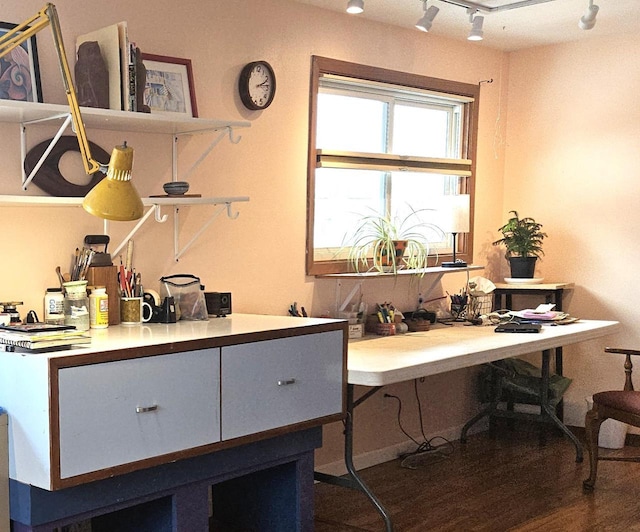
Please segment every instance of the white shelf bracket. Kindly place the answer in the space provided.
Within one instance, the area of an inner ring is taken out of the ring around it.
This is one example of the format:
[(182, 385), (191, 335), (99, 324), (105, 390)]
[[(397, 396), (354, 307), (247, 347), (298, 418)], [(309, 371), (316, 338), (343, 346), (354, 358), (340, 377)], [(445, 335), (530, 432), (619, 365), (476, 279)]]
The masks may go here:
[[(232, 144), (236, 144), (240, 142), (241, 136), (235, 136), (232, 127), (228, 126), (218, 134), (200, 156), (184, 174), (180, 180), (187, 181), (191, 175), (208, 156), (215, 147), (219, 144), (221, 140), (228, 136), (229, 140)], [(180, 135), (175, 134), (173, 138), (173, 145), (172, 149), (173, 159), (173, 180), (178, 182), (178, 155), (177, 148), (178, 140)]]
[[(227, 203), (223, 205), (217, 205), (215, 210), (209, 218), (182, 249), (179, 249), (179, 224), (178, 211), (177, 207), (174, 216), (174, 249), (175, 253), (174, 257), (176, 262), (178, 262), (180, 257), (185, 253), (202, 234), (213, 222), (220, 214), (226, 210), (228, 213), (231, 205)], [(232, 218), (236, 218), (240, 213), (236, 213)]]
[(55, 136), (51, 140), (48, 146), (28, 176), (26, 174), (24, 163), (27, 155), (26, 140), (26, 126), (34, 123), (53, 120), (55, 118), (59, 118), (61, 117), (56, 117), (30, 121), (21, 123), (21, 154), (23, 163), (22, 166), (22, 186), (23, 190), (27, 190), (28, 186), (31, 182), (62, 135), (66, 129), (72, 122), (72, 115), (69, 113), (65, 115), (66, 117)]
[[(156, 220), (158, 220), (157, 205), (152, 205), (140, 219), (133, 228), (127, 235), (116, 249), (111, 252), (112, 257), (116, 257), (128, 242), (137, 232), (151, 215), (155, 213), (156, 215)], [(166, 221), (166, 214), (165, 219)]]

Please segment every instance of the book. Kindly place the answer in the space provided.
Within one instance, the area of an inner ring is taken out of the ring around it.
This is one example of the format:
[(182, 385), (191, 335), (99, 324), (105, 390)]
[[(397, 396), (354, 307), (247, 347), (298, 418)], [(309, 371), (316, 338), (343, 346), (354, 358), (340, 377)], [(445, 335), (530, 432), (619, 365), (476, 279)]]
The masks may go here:
[(26, 323), (13, 325), (0, 326), (0, 344), (9, 345), (29, 349), (40, 349), (85, 343), (90, 343), (91, 337), (87, 332), (79, 331), (73, 326), (58, 325), (43, 323)]
[(6, 331), (29, 334), (34, 333), (47, 333), (70, 330), (77, 330), (73, 325), (59, 325), (47, 323), (37, 322), (35, 323), (23, 323), (11, 325), (0, 325), (0, 331)]
[(59, 347), (63, 347), (82, 344), (91, 344), (91, 336), (80, 336), (58, 339), (48, 339), (40, 341), (20, 340), (10, 339), (0, 336), (0, 344), (31, 350), (36, 350), (49, 349)]

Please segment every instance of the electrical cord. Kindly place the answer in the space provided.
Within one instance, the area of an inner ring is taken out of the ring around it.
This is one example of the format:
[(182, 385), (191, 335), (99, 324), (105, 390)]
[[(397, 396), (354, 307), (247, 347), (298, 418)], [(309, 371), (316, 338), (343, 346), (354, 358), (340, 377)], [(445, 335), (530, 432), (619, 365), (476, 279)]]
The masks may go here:
[[(398, 403), (397, 421), (401, 432), (411, 440), (416, 446), (416, 450), (400, 455), (401, 460), (401, 467), (412, 469), (416, 469), (418, 464), (415, 462), (421, 457), (427, 455), (437, 455), (445, 457), (453, 453), (454, 449), (452, 442), (441, 436), (435, 436), (429, 439), (425, 433), (422, 412), (422, 406), (418, 390), (418, 379), (414, 379), (414, 391), (418, 407), (419, 423), (423, 442), (419, 441), (406, 431), (402, 423), (402, 401), (400, 397), (385, 392), (384, 397), (394, 398)], [(444, 441), (437, 446), (432, 443), (439, 440)]]

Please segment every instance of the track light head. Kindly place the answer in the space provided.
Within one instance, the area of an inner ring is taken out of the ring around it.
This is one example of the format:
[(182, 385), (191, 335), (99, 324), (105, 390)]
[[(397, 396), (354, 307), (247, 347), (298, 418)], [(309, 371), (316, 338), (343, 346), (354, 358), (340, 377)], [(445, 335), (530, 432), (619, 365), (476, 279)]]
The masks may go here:
[(595, 26), (596, 22), (596, 17), (599, 10), (599, 6), (593, 4), (593, 0), (590, 0), (588, 8), (586, 12), (580, 19), (578, 23), (579, 28), (583, 30), (590, 30)]
[[(423, 17), (415, 24), (416, 28), (422, 31), (427, 32), (431, 29), (433, 21), (439, 12), (439, 8), (435, 6), (430, 6), (427, 10), (426, 8)], [(425, 9), (426, 7), (426, 1), (425, 3)]]
[(364, 10), (364, 0), (349, 0), (346, 9), (347, 13), (354, 14), (359, 14), (363, 12)]
[(470, 14), (470, 20), (472, 27), (468, 36), (467, 39), (471, 41), (479, 41), (483, 40), (483, 26), (484, 16), (473, 16), (477, 12), (473, 10)]

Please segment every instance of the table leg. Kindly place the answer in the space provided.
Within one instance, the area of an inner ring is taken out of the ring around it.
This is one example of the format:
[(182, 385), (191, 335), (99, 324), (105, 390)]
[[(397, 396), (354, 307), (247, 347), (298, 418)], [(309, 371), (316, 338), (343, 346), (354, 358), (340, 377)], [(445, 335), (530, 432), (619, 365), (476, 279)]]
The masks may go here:
[(390, 516), (388, 512), (367, 485), (366, 485), (357, 472), (353, 463), (353, 419), (355, 407), (378, 391), (382, 387), (375, 387), (370, 390), (356, 402), (354, 402), (354, 384), (347, 384), (347, 413), (344, 425), (345, 425), (344, 436), (345, 441), (344, 458), (347, 471), (347, 475), (340, 477), (318, 472), (313, 473), (315, 480), (353, 489), (356, 489), (364, 493), (384, 520), (387, 532), (393, 532), (393, 524)]
[(582, 446), (579, 440), (557, 416), (555, 412), (548, 403), (548, 396), (550, 372), (550, 363), (551, 349), (543, 350), (542, 357), (542, 376), (541, 393), (541, 410), (573, 443), (576, 449), (576, 462), (583, 462), (583, 451)]

